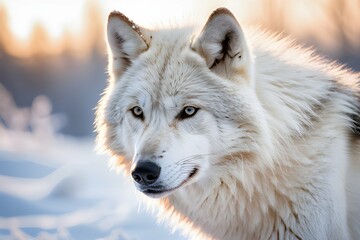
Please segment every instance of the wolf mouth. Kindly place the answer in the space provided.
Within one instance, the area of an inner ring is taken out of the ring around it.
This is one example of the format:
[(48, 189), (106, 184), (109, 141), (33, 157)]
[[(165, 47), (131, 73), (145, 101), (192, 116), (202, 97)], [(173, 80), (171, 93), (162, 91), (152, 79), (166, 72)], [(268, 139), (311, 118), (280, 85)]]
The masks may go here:
[(189, 180), (196, 176), (199, 170), (198, 168), (194, 168), (186, 179), (180, 184), (176, 187), (168, 189), (167, 189), (162, 186), (158, 186), (148, 187), (145, 189), (141, 189), (140, 191), (147, 195), (151, 197), (159, 197), (163, 196), (168, 193), (172, 192), (177, 189), (181, 187), (188, 182), (189, 182)]

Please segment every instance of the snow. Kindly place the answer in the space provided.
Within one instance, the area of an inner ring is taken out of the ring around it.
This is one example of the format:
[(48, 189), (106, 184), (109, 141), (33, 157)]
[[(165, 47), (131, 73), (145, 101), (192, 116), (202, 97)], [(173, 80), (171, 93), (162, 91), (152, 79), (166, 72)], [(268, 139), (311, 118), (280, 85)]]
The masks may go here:
[(94, 139), (90, 138), (79, 139), (57, 133), (57, 129), (61, 126), (61, 116), (51, 116), (51, 104), (45, 96), (37, 98), (30, 109), (19, 109), (14, 103), (10, 95), (5, 89), (0, 87), (0, 239), (125, 239), (172, 239), (176, 240), (185, 239), (178, 233), (173, 233), (163, 224), (158, 224), (154, 215), (146, 211), (146, 207), (140, 200), (139, 194), (129, 179), (110, 170), (107, 165), (107, 157), (96, 155), (94, 151)]

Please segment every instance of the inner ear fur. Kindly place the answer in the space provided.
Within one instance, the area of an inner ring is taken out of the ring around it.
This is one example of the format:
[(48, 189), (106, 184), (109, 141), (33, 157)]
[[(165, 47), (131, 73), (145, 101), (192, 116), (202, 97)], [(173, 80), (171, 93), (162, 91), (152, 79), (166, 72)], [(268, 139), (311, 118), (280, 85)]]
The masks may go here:
[(248, 47), (242, 30), (240, 25), (232, 13), (227, 8), (219, 8), (211, 14), (202, 30), (192, 43), (192, 48), (204, 58), (208, 67), (213, 71), (219, 75), (231, 79), (250, 79), (252, 70), (252, 61)]
[(149, 45), (145, 35), (142, 28), (137, 25), (131, 20), (123, 14), (117, 11), (112, 11), (108, 17), (107, 32), (107, 37), (108, 49), (109, 71), (115, 80), (119, 78), (124, 71), (131, 63), (135, 59), (143, 52), (147, 50)]

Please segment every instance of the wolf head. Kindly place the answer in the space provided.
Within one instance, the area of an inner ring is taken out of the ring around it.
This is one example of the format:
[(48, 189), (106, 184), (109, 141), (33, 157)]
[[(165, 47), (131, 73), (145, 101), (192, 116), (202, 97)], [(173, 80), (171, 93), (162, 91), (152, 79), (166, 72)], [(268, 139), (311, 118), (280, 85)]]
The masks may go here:
[(139, 27), (119, 12), (112, 12), (108, 17), (107, 36), (109, 51), (109, 68), (110, 78), (108, 87), (98, 106), (96, 124), (98, 135), (98, 144), (115, 158), (117, 166), (122, 166), (126, 173), (130, 173), (139, 191), (151, 197), (161, 197), (192, 184), (205, 184), (218, 178), (217, 173), (224, 168), (231, 168), (232, 164), (253, 165), (259, 164), (259, 155), (265, 153), (269, 142), (265, 118), (256, 95), (253, 73), (253, 60), (241, 27), (230, 11), (222, 8), (214, 11), (199, 34), (194, 35), (190, 29), (149, 30)]

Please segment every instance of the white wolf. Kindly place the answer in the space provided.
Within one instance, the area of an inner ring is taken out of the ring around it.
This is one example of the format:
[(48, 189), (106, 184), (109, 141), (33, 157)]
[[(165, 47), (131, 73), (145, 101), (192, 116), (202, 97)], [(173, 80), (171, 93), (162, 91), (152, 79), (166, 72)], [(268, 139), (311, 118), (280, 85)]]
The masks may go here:
[(137, 189), (160, 204), (161, 217), (183, 230), (190, 238), (198, 239), (360, 239), (360, 149), (359, 86), (360, 76), (315, 55), (311, 50), (302, 48), (289, 41), (254, 30), (243, 31), (230, 10), (222, 8), (213, 12), (201, 32), (197, 34), (189, 28), (155, 30), (143, 29), (118, 12), (112, 12), (108, 18), (107, 35), (109, 50), (109, 84), (98, 106), (96, 123), (99, 145), (116, 159), (116, 164), (133, 177)]

